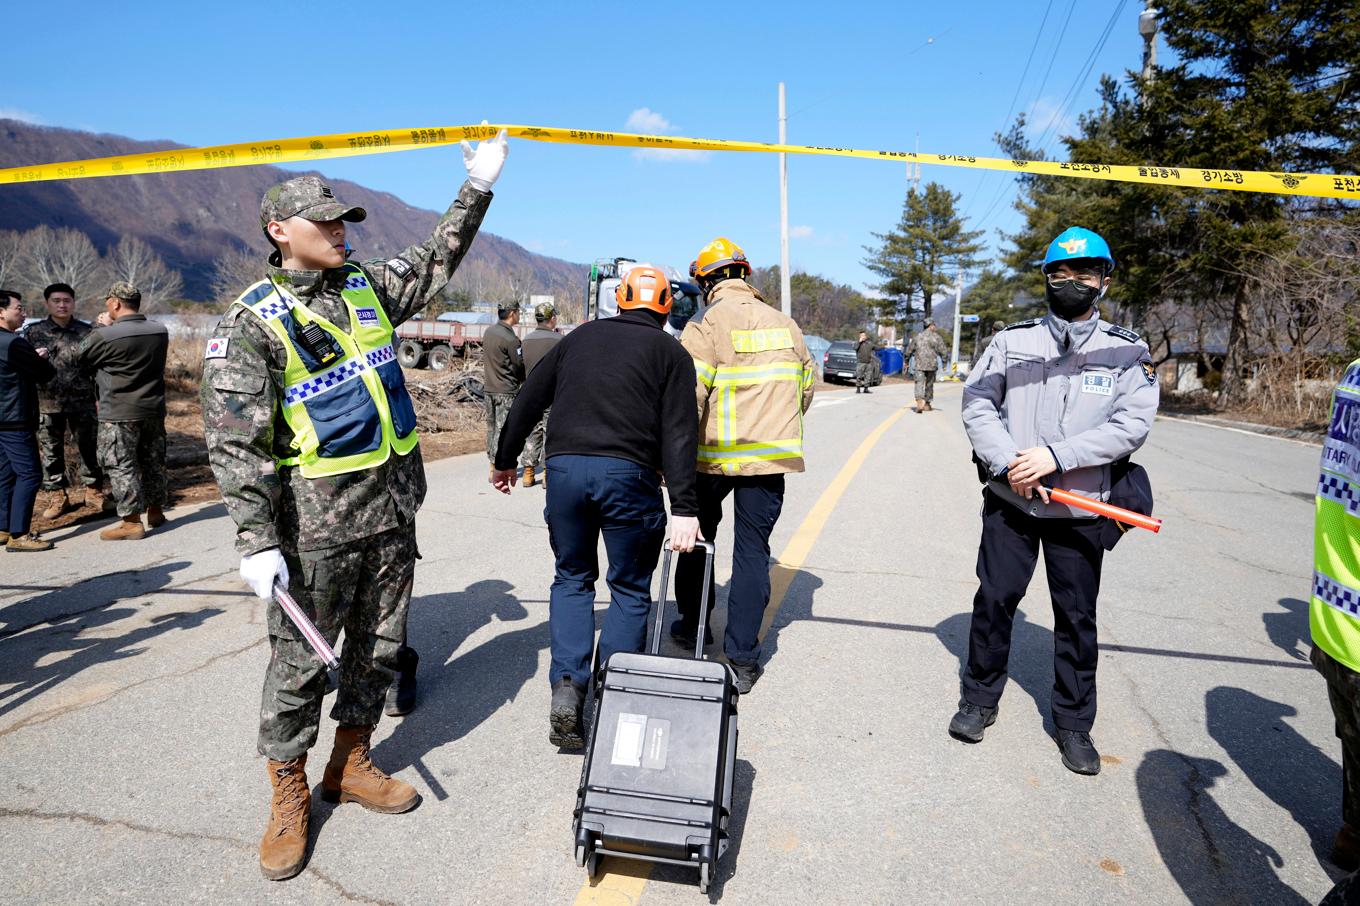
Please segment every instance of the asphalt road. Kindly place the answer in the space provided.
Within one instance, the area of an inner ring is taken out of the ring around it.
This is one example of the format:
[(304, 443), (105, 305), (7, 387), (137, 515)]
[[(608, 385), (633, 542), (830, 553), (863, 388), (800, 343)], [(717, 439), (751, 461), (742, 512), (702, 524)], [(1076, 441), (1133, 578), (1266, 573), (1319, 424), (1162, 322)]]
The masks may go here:
[[(1325, 860), (1340, 814), (1340, 756), (1323, 683), (1306, 662), (1312, 507), (1318, 449), (1299, 443), (1160, 419), (1139, 459), (1151, 472), (1164, 531), (1128, 537), (1106, 560), (1101, 607), (1100, 713), (1093, 735), (1106, 764), (1096, 779), (1066, 772), (1050, 735), (1052, 618), (1041, 568), (1016, 627), (1011, 684), (984, 744), (968, 747), (949, 738), (974, 584), (980, 495), (958, 417), (958, 387), (941, 388), (937, 414), (903, 413), (911, 388), (889, 385), (868, 396), (824, 393), (807, 420), (810, 472), (792, 477), (773, 551), (796, 565), (767, 638), (767, 674), (743, 702), (732, 842), (710, 898), (728, 904), (1075, 903), (1317, 903), (1338, 876)], [(95, 525), (54, 532), (55, 552), (0, 557), (0, 888), (19, 903), (434, 903), (700, 903), (694, 872), (611, 861), (593, 887), (573, 862), (570, 820), (581, 760), (547, 744), (547, 588), (552, 574), (539, 488), (499, 497), (485, 484), (486, 461), (475, 454), (430, 464), (410, 634), (421, 655), (419, 709), (379, 727), (374, 759), (421, 790), (423, 805), (401, 817), (315, 803), (309, 869), (285, 885), (260, 879), (255, 848), (267, 817), (268, 785), (254, 737), (264, 663), (263, 608), (237, 580), (231, 525), (220, 504), (171, 512), (169, 525), (139, 543), (100, 543)], [(318, 784), (334, 724), (325, 718), (309, 776)]]

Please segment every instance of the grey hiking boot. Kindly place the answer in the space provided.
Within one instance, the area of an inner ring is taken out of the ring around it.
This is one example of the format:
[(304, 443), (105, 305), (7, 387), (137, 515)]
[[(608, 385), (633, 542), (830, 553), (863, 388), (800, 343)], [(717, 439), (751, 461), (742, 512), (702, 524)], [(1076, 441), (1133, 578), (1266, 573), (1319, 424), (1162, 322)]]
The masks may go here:
[(550, 711), (550, 728), (549, 739), (551, 743), (565, 749), (579, 749), (584, 747), (584, 736), (582, 722), (582, 710), (586, 691), (567, 677), (564, 677), (553, 686)]
[(763, 667), (757, 662), (748, 662), (728, 661), (736, 674), (736, 685), (738, 692), (742, 695), (749, 694), (756, 682), (763, 673)]
[(1101, 766), (1100, 757), (1088, 733), (1080, 731), (1066, 730), (1059, 728), (1057, 732), (1057, 740), (1062, 756), (1062, 763), (1072, 772), (1084, 775), (1098, 775)]
[(998, 707), (988, 707), (975, 704), (966, 700), (961, 700), (958, 710), (949, 724), (949, 734), (955, 738), (970, 743), (980, 743), (984, 737), (985, 729), (995, 723), (998, 711)]

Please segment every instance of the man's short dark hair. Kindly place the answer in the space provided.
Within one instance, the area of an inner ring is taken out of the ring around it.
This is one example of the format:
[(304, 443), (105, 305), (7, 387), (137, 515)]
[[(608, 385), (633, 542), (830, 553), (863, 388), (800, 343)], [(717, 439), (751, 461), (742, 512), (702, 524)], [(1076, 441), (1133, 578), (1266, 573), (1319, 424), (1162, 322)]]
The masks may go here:
[(499, 320), (507, 320), (511, 315), (513, 313), (519, 310), (517, 306), (502, 307), (498, 306), (497, 310)]
[(43, 291), (43, 296), (44, 300), (50, 299), (51, 295), (58, 292), (69, 294), (74, 299), (75, 295), (75, 291), (69, 284), (62, 282), (58, 282), (48, 285)]
[(0, 289), (0, 309), (8, 309), (11, 305), (11, 300), (15, 302), (22, 302), (21, 294), (15, 291)]

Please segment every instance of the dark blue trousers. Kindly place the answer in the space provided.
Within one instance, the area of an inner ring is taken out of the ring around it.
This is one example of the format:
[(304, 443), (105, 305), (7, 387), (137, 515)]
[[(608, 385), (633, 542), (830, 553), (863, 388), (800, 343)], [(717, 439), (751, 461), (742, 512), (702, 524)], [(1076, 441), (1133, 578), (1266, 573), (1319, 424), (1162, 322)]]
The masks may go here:
[(972, 704), (996, 707), (1006, 683), (1014, 615), (1032, 577), (1042, 547), (1054, 614), (1054, 682), (1050, 711), (1059, 729), (1090, 732), (1096, 713), (1096, 671), (1098, 658), (1096, 613), (1103, 553), (1100, 536), (1103, 519), (1035, 518), (988, 492), (985, 496), (982, 536), (976, 568), (980, 586), (974, 598), (967, 666), (962, 677), (963, 697)]
[[(785, 474), (731, 477), (700, 472), (697, 476), (700, 528), (705, 539), (713, 540), (722, 518), (722, 504), (729, 495), (733, 496), (734, 526), (732, 576), (728, 594), (728, 616), (723, 649), (729, 660), (747, 663), (758, 661), (762, 652), (759, 633), (771, 592), (769, 538), (782, 510), (785, 487)], [(676, 596), (681, 615), (687, 624), (697, 627), (704, 554), (696, 552), (679, 556), (676, 577)], [(714, 583), (710, 582), (709, 609), (714, 605)]]
[(599, 661), (602, 666), (613, 652), (642, 652), (651, 605), (650, 588), (664, 536), (666, 516), (657, 472), (626, 460), (603, 456), (557, 455), (548, 459), (545, 518), (557, 566), (550, 594), (551, 684), (566, 676), (583, 687), (588, 683), (594, 640), (595, 583), (599, 575), (597, 545), (602, 534), (609, 564), (606, 579), (612, 596), (599, 639)]
[(15, 537), (29, 533), (34, 504), (41, 482), (41, 468), (35, 434), (30, 431), (0, 431), (0, 527)]

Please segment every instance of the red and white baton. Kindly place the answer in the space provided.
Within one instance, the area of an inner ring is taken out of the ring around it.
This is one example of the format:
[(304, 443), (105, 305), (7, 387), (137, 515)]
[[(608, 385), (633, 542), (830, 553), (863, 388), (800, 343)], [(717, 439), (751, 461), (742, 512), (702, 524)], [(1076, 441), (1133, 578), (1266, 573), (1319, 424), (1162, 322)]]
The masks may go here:
[(295, 600), (288, 592), (282, 583), (276, 580), (273, 586), (275, 598), (285, 613), (301, 633), (320, 659), (331, 669), (338, 669), (339, 661), (330, 645)]

